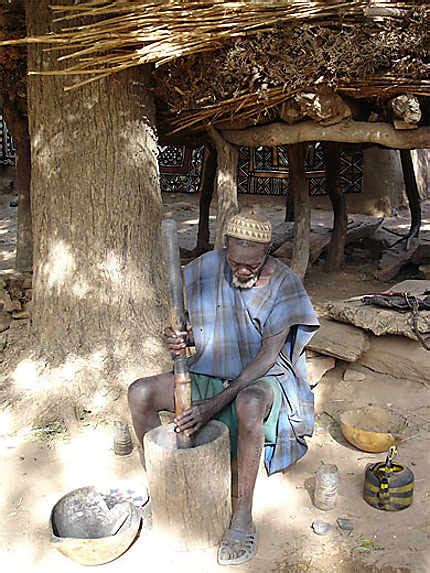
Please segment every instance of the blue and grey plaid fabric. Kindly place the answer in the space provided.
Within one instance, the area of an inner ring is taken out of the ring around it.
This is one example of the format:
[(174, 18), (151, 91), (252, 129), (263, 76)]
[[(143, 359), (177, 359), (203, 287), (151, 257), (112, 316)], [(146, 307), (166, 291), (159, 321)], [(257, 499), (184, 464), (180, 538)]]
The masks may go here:
[(276, 376), (282, 389), (283, 399), (278, 422), (276, 444), (265, 448), (265, 464), (269, 475), (284, 469), (304, 455), (307, 449), (305, 437), (312, 434), (314, 421), (313, 394), (307, 381), (304, 349), (319, 325), (318, 321), (309, 298), (300, 280), (289, 268), (277, 259), (271, 258), (273, 272), (268, 283), (248, 289), (237, 289), (231, 285), (232, 273), (226, 261), (225, 250), (209, 252), (187, 265), (184, 272), (188, 309), (193, 329), (196, 351), (190, 363), (190, 371), (230, 380), (237, 378), (247, 364), (255, 358), (260, 348), (262, 340), (289, 328), (289, 334), (284, 347), (274, 366), (265, 374)]

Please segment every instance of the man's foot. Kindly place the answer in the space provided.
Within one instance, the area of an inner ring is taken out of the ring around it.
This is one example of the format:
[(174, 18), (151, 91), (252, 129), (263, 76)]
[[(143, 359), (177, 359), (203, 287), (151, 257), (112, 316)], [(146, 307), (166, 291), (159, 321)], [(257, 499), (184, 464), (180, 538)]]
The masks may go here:
[(241, 564), (252, 559), (255, 555), (257, 550), (257, 541), (256, 530), (252, 520), (251, 513), (239, 507), (235, 512), (231, 521), (230, 528), (226, 531), (218, 549), (217, 559), (219, 565), (230, 565)]
[(230, 528), (226, 531), (218, 549), (217, 560), (219, 565), (236, 565), (241, 564), (250, 560), (254, 557), (257, 551), (257, 540), (255, 528), (254, 526), (252, 531), (248, 533), (240, 530)]

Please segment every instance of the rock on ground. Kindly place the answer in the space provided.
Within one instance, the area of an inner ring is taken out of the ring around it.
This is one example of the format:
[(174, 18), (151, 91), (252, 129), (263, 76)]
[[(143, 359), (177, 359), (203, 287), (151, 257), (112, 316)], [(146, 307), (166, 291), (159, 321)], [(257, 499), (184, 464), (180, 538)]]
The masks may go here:
[(349, 362), (355, 362), (365, 352), (369, 349), (368, 335), (363, 331), (353, 326), (324, 319), (320, 319), (321, 327), (309, 344), (308, 348), (313, 351)]
[(400, 378), (423, 383), (430, 386), (430, 351), (425, 350), (420, 343), (403, 337), (397, 336), (389, 335), (381, 337), (371, 336), (370, 341), (370, 348), (359, 360), (360, 364), (380, 373), (387, 374), (395, 378)]
[(332, 370), (335, 366), (335, 358), (328, 356), (313, 354), (312, 356), (308, 357), (306, 361), (308, 378), (310, 383), (311, 387), (315, 386), (320, 381), (327, 371)]

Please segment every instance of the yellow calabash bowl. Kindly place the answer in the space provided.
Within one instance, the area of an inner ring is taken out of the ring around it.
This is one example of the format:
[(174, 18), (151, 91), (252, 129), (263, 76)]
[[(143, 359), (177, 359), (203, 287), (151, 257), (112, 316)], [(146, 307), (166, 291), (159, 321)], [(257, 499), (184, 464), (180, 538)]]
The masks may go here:
[(342, 432), (346, 440), (357, 448), (363, 451), (373, 453), (379, 453), (387, 451), (390, 447), (399, 443), (404, 439), (407, 425), (406, 419), (400, 414), (387, 408), (382, 408), (374, 406), (368, 406), (361, 408), (347, 411), (342, 414), (340, 418), (340, 424)]

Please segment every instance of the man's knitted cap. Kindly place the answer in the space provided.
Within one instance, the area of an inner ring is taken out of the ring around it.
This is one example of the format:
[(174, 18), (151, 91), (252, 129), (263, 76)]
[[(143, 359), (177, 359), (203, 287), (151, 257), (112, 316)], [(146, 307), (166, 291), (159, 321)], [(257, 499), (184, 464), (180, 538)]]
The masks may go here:
[(261, 243), (268, 243), (271, 241), (272, 233), (272, 226), (270, 221), (265, 217), (256, 212), (255, 208), (248, 210), (244, 210), (232, 217), (228, 222), (226, 230), (226, 235), (235, 238)]

